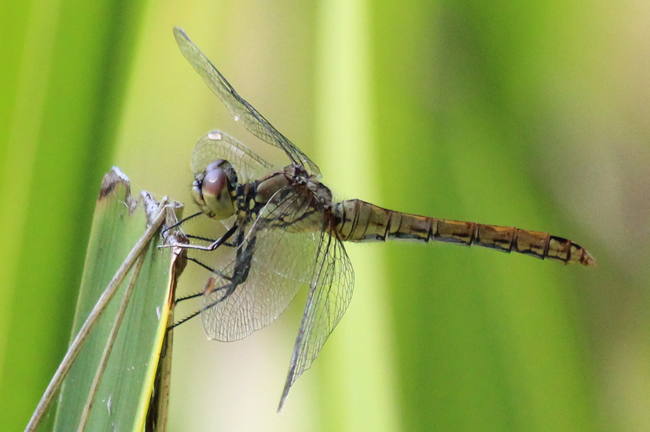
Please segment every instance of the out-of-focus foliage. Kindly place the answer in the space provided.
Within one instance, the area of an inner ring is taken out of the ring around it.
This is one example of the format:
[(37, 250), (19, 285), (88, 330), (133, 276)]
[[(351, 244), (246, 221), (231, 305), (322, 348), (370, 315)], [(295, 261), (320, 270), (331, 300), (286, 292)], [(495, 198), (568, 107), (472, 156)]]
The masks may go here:
[[(650, 147), (648, 9), (643, 2), (532, 1), (526, 2), (335, 1), (331, 2), (163, 1), (150, 3), (144, 14), (125, 15), (108, 6), (63, 1), (58, 3), (36, 2), (2, 17), (1, 79), (0, 122), (0, 192), (5, 235), (0, 260), (0, 400), (2, 424), (24, 425), (66, 344), (75, 294), (99, 174), (106, 169), (104, 144), (117, 144), (116, 162), (137, 186), (189, 203), (190, 155), (195, 141), (210, 129), (224, 129), (269, 160), (282, 164), (284, 155), (260, 143), (236, 124), (178, 52), (171, 27), (182, 26), (242, 95), (322, 167), (325, 181), (343, 198), (356, 197), (407, 212), (545, 231), (577, 241), (598, 258), (597, 269), (564, 266), (523, 257), (442, 245), (388, 244), (348, 246), (358, 276), (353, 304), (311, 370), (296, 383), (281, 418), (274, 413), (285, 376), (302, 305), (298, 302), (273, 325), (234, 345), (206, 342), (198, 321), (179, 327), (175, 340), (170, 426), (172, 430), (542, 430), (628, 431), (649, 429), (648, 270)], [(188, 293), (200, 290), (204, 282), (185, 276)], [(137, 46), (132, 63), (122, 47)], [(83, 142), (78, 158), (68, 146)]]
[(0, 9), (0, 130), (0, 211), (2, 215), (3, 246), (0, 250), (0, 407), (0, 423), (5, 430), (22, 430), (30, 416), (64, 352), (69, 338), (94, 204), (103, 174), (110, 167), (109, 154), (115, 139), (129, 74), (137, 26), (141, 19), (142, 2), (60, 0), (56, 2), (35, 0), (20, 2), (2, 2)]

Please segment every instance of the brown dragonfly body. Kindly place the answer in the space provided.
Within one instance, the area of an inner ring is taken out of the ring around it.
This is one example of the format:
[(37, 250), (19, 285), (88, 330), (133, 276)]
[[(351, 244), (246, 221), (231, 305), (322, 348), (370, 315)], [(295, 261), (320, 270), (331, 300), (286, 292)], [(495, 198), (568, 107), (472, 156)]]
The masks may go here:
[(334, 211), (338, 221), (337, 232), (341, 240), (357, 242), (400, 240), (423, 242), (438, 241), (469, 246), (474, 245), (493, 249), (504, 252), (515, 252), (565, 263), (578, 263), (589, 266), (595, 266), (595, 260), (585, 249), (569, 240), (546, 233), (521, 229), (517, 228), (449, 220), (415, 215), (386, 209), (367, 202), (355, 199), (341, 202), (336, 205)]
[[(437, 241), (466, 245), (475, 245), (506, 252), (515, 252), (562, 262), (594, 266), (596, 261), (582, 247), (569, 240), (544, 233), (513, 228), (432, 218), (393, 211), (359, 200), (334, 202), (329, 188), (321, 182), (319, 167), (265, 119), (260, 113), (241, 97), (182, 30), (175, 28), (175, 36), (181, 51), (210, 88), (227, 107), (235, 119), (259, 139), (284, 151), (291, 163), (279, 171), (235, 139), (220, 131), (210, 132), (196, 144), (192, 160), (192, 170), (195, 176), (192, 194), (201, 212), (211, 218), (224, 221), (228, 231), (219, 239), (202, 236), (187, 236), (193, 239), (188, 257), (208, 271), (207, 281), (201, 293), (184, 298), (203, 297), (201, 310), (181, 322), (201, 313), (205, 332), (212, 338), (223, 341), (240, 339), (269, 324), (283, 311), (301, 288), (308, 287), (307, 300), (280, 403), (280, 410), (297, 378), (310, 367), (328, 337), (342, 317), (351, 300), (354, 283), (354, 272), (343, 243), (400, 240), (423, 242)], [(225, 258), (210, 252), (225, 246), (230, 252)]]

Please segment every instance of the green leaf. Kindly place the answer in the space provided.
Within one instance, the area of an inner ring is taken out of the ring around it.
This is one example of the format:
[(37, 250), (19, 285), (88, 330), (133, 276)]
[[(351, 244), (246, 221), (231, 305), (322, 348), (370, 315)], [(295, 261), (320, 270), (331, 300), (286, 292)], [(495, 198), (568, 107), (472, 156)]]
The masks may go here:
[[(177, 240), (173, 235), (164, 239), (158, 235), (165, 216), (169, 225), (175, 223), (177, 206), (156, 203), (147, 193), (142, 193), (138, 201), (131, 198), (128, 179), (114, 168), (105, 177), (95, 213), (76, 313), (71, 348), (39, 406), (30, 426), (34, 427), (38, 422), (39, 411), (48, 406), (50, 397), (56, 390), (58, 379), (66, 374), (68, 366), (72, 364), (61, 391), (54, 429), (58, 431), (85, 430), (143, 430), (145, 420), (173, 298), (173, 287), (181, 268), (178, 250), (157, 247), (166, 242), (172, 244)], [(158, 418), (164, 418), (165, 406), (158, 410)], [(75, 360), (77, 346), (83, 344), (82, 348)], [(87, 328), (92, 328), (86, 338)]]

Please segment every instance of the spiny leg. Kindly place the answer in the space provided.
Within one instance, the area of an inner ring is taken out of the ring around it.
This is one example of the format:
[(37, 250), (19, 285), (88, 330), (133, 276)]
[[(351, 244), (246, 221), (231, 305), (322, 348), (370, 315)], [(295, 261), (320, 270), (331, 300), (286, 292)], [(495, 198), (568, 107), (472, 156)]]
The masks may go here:
[[(187, 239), (202, 241), (212, 244), (216, 241), (214, 238), (210, 238), (192, 235), (190, 234), (186, 234)], [(232, 243), (228, 242), (224, 242), (220, 245), (230, 247), (234, 247), (236, 246)]]
[(223, 236), (215, 241), (211, 244), (207, 246), (201, 246), (189, 244), (179, 244), (178, 246), (185, 249), (194, 249), (206, 251), (213, 251), (220, 247), (220, 246), (225, 244), (228, 239), (236, 232), (238, 228), (238, 224), (236, 222)]
[[(197, 316), (202, 312), (215, 306), (219, 303), (225, 300), (233, 294), (238, 286), (246, 282), (248, 277), (252, 260), (252, 252), (256, 243), (256, 237), (252, 237), (245, 249), (239, 248), (237, 251), (236, 262), (231, 278), (218, 271), (209, 267), (197, 260), (188, 258), (224, 279), (230, 281), (226, 284), (217, 288), (210, 288), (215, 279), (212, 276), (208, 281), (202, 293), (195, 294), (178, 299), (175, 303), (204, 295), (208, 292), (226, 291), (222, 297), (196, 311), (187, 317), (170, 326), (167, 330), (170, 330)], [(241, 244), (243, 240), (244, 232), (245, 231), (241, 230), (237, 239), (237, 243)]]
[[(214, 306), (220, 302), (224, 300), (231, 295), (236, 287), (232, 288), (230, 287), (235, 284), (231, 282), (223, 286), (212, 290), (212, 292), (219, 291), (226, 289), (229, 289), (221, 298), (209, 305), (201, 308), (188, 316), (175, 323), (171, 326), (167, 328), (167, 331), (171, 330), (188, 321), (197, 316), (202, 312)], [(176, 303), (198, 297), (204, 295), (204, 291), (200, 293), (191, 295), (176, 300), (175, 304)]]
[(162, 230), (161, 234), (163, 235), (168, 231), (177, 227), (189, 220), (200, 215), (205, 214), (202, 212), (198, 212), (196, 213), (191, 215), (172, 225)]

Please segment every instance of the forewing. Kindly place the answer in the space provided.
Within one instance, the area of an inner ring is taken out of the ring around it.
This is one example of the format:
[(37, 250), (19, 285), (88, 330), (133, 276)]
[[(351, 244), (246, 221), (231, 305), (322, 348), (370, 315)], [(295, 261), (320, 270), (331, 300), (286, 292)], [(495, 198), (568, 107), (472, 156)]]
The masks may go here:
[[(311, 225), (314, 219), (323, 220), (323, 213), (311, 213), (308, 219), (303, 217), (310, 208), (312, 196), (308, 189), (296, 190), (288, 187), (277, 192), (264, 208), (246, 236), (245, 240), (239, 248), (240, 253), (231, 255), (230, 261), (213, 273), (204, 296), (202, 318), (205, 330), (210, 337), (222, 341), (229, 341), (241, 339), (274, 321), (294, 297), (300, 288), (308, 285), (317, 255), (320, 233)], [(233, 288), (232, 279), (246, 271), (247, 261), (250, 265), (246, 280)], [(226, 297), (229, 288), (235, 289)]]
[(301, 164), (314, 175), (320, 174), (318, 166), (312, 161), (298, 148), (279, 132), (253, 107), (241, 97), (196, 45), (192, 42), (184, 31), (179, 28), (175, 28), (174, 33), (177, 43), (182, 53), (197, 72), (201, 75), (208, 86), (228, 108), (236, 121), (242, 120), (246, 129), (262, 140), (285, 151), (292, 163)]
[(235, 169), (240, 183), (246, 183), (258, 179), (273, 169), (272, 165), (261, 158), (240, 142), (221, 131), (212, 131), (200, 139), (195, 146), (192, 158), (191, 167), (194, 174), (202, 173), (207, 165), (219, 159), (227, 160)]
[(337, 237), (329, 235), (333, 228), (331, 221), (326, 220), (324, 227), (320, 234), (320, 240), (312, 275), (312, 279), (306, 304), (299, 332), (296, 340), (289, 370), (278, 411), (282, 409), (290, 389), (300, 375), (311, 366), (325, 342), (342, 317), (349, 305), (352, 296), (354, 284), (354, 273), (353, 268), (342, 243)]

